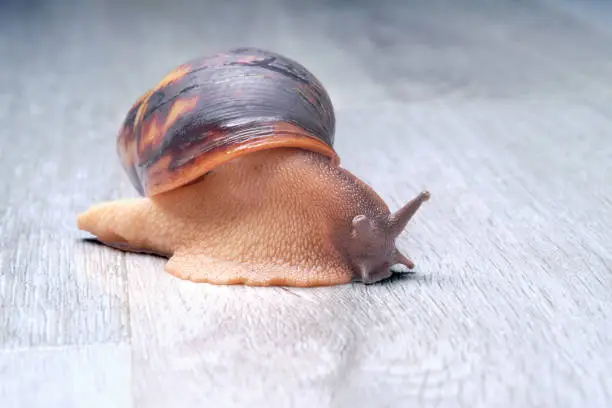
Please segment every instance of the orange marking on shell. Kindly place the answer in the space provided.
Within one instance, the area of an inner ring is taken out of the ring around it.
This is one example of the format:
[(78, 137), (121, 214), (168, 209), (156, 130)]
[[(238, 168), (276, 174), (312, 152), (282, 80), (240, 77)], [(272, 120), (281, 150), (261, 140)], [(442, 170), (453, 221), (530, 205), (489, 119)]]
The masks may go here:
[(149, 149), (154, 149), (160, 146), (165, 135), (173, 124), (183, 115), (194, 109), (197, 105), (199, 97), (196, 95), (195, 97), (178, 99), (172, 104), (165, 118), (160, 119), (160, 115), (156, 114), (144, 123), (140, 143), (140, 152), (143, 153)]
[(183, 64), (172, 71), (163, 78), (158, 84), (154, 90), (158, 90), (168, 85), (173, 82), (183, 78), (189, 73), (190, 69), (190, 64)]
[(165, 76), (156, 86), (156, 87), (150, 90), (145, 93), (137, 100), (133, 106), (136, 106), (140, 104), (133, 123), (133, 128), (135, 128), (142, 120), (145, 113), (147, 109), (149, 99), (152, 94), (158, 90), (170, 84), (171, 83), (181, 79), (189, 73), (190, 69), (190, 64), (183, 64)]
[(136, 154), (137, 152), (137, 143), (136, 139), (128, 141), (126, 140), (124, 149), (125, 149), (126, 158), (127, 158), (129, 164), (133, 166), (136, 162), (137, 158)]
[(156, 115), (148, 120), (143, 124), (139, 148), (139, 152), (144, 156), (144, 152), (149, 149), (153, 149), (156, 144), (161, 142), (164, 126), (163, 122), (159, 120), (158, 115)]
[[(148, 169), (146, 178), (143, 182), (146, 195), (151, 196), (163, 193), (182, 186), (194, 181), (209, 171), (231, 160), (253, 152), (274, 148), (288, 147), (293, 148), (301, 148), (328, 156), (334, 165), (339, 165), (340, 161), (339, 157), (332, 147), (312, 136), (299, 127), (290, 123), (281, 122), (274, 125), (275, 132), (282, 133), (283, 137), (256, 139), (250, 139), (204, 153), (193, 156), (193, 160), (177, 169), (170, 168), (173, 157), (169, 153), (162, 157)], [(209, 132), (206, 137), (208, 143), (219, 137), (226, 137), (226, 132), (213, 133)]]
[(150, 95), (152, 91), (150, 90), (141, 95), (133, 104), (132, 107), (133, 108), (137, 106), (142, 102), (143, 102), (145, 98), (146, 98)]
[(163, 132), (167, 132), (168, 130), (176, 121), (179, 118), (184, 114), (195, 109), (200, 96), (196, 95), (190, 98), (180, 98), (175, 101), (169, 111), (166, 117)]
[(133, 123), (133, 128), (135, 128), (141, 121), (146, 110), (148, 102), (148, 100), (150, 96), (153, 92), (153, 90), (149, 90), (143, 95), (139, 98), (135, 105), (140, 104)]

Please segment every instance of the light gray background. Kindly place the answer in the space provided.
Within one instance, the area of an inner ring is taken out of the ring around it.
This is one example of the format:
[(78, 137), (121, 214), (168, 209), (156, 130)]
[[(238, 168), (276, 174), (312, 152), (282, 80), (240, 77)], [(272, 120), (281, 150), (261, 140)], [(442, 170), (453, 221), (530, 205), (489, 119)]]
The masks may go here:
[[(612, 407), (612, 7), (605, 1), (318, 1), (130, 2), (41, 1), (4, 2), (0, 9), (0, 407), (7, 407), (373, 407)], [(433, 194), (400, 241), (400, 247), (418, 262), (418, 275), (371, 286), (353, 285), (316, 289), (219, 287), (180, 281), (163, 272), (163, 259), (117, 251), (80, 241), (74, 217), (94, 202), (135, 195), (115, 156), (115, 133), (132, 102), (171, 69), (192, 57), (243, 44), (269, 48), (301, 61), (325, 83), (337, 108), (337, 148), (345, 166), (375, 187), (394, 209), (425, 187)]]

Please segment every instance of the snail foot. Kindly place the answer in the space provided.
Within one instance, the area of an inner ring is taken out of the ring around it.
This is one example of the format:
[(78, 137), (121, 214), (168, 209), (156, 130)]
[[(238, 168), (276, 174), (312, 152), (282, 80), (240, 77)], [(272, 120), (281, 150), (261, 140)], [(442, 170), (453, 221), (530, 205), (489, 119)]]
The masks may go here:
[(351, 274), (349, 270), (335, 269), (327, 269), (323, 272), (318, 272), (294, 266), (285, 265), (249, 263), (232, 260), (224, 260), (213, 258), (195, 250), (184, 250), (176, 252), (168, 261), (165, 268), (167, 272), (178, 278), (199, 283), (206, 283), (218, 285), (274, 286), (307, 287), (337, 285), (351, 282)]
[(153, 212), (150, 200), (146, 198), (137, 198), (133, 199), (125, 199), (100, 203), (92, 206), (77, 216), (77, 222), (78, 228), (88, 232), (96, 237), (98, 241), (110, 247), (128, 252), (144, 253), (165, 256), (170, 252), (163, 242), (152, 242), (147, 233), (147, 224), (151, 222)]

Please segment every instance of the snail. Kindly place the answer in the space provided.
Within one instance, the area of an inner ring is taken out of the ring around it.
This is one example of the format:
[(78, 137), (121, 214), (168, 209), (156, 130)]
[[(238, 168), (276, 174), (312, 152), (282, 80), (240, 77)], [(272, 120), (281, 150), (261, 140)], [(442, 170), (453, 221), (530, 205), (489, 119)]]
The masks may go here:
[(298, 62), (273, 52), (255, 48), (239, 48), (186, 62), (170, 72), (153, 88), (140, 97), (128, 111), (117, 136), (117, 151), (121, 165), (139, 196), (94, 204), (77, 216), (78, 228), (93, 234), (102, 244), (124, 251), (157, 254), (167, 258), (165, 270), (178, 278), (221, 285), (238, 284), (257, 286), (327, 286), (358, 282), (370, 284), (389, 278), (393, 273), (392, 266), (400, 264), (414, 270), (414, 263), (397, 249), (395, 241), (430, 193), (424, 190), (395, 212), (391, 212), (383, 200), (369, 185), (341, 166), (339, 156), (334, 149), (335, 115), (330, 97), (318, 79)]

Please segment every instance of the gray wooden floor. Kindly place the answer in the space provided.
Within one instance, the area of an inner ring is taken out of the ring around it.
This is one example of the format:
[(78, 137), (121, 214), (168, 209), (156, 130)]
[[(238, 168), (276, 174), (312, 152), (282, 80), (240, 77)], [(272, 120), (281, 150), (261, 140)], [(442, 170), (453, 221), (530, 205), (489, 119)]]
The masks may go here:
[[(0, 17), (0, 407), (375, 407), (611, 407), (612, 395), (612, 5), (599, 1), (554, 2), (478, 1), (299, 1), (169, 2), (155, 1), (98, 3), (31, 0), (3, 2)], [(418, 263), (418, 275), (371, 286), (353, 285), (316, 289), (217, 287), (180, 281), (163, 272), (163, 259), (119, 252), (82, 241), (75, 224), (76, 214), (97, 201), (136, 195), (115, 157), (115, 133), (131, 102), (172, 68), (189, 58), (237, 45), (254, 45), (279, 51), (301, 61), (325, 82), (337, 108), (337, 147), (345, 166), (373, 185), (394, 209), (424, 187), (433, 195), (399, 243)]]

